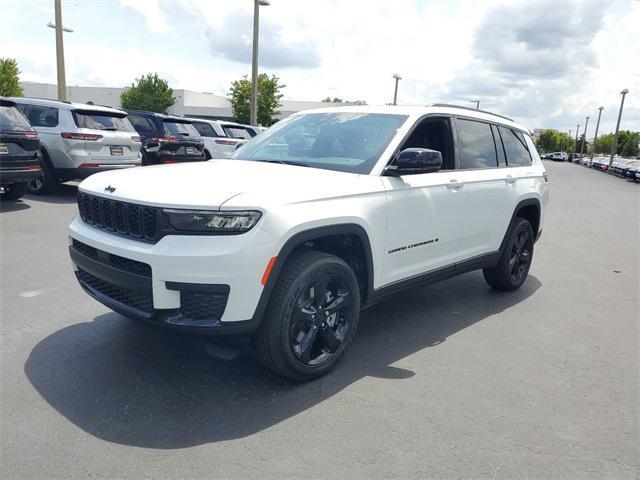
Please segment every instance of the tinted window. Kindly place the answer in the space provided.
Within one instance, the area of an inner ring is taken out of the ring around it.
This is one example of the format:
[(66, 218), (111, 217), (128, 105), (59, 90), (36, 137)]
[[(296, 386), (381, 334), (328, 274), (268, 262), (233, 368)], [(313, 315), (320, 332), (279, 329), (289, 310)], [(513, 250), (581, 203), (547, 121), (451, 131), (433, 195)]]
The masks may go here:
[(508, 164), (511, 166), (526, 166), (531, 165), (532, 160), (523, 135), (522, 133), (503, 127), (499, 127), (505, 150), (507, 157)]
[(154, 133), (155, 129), (154, 124), (152, 120), (144, 116), (129, 114), (128, 118), (135, 129), (138, 133), (144, 136), (150, 136)]
[(370, 173), (373, 166), (408, 117), (403, 115), (362, 113), (314, 113), (295, 115), (284, 120), (254, 138), (234, 153), (234, 158), (245, 160), (266, 161), (302, 163), (311, 167), (357, 173)]
[(501, 138), (496, 125), (491, 125), (492, 130), (496, 147), (498, 160), (498, 166), (503, 167), (507, 165), (506, 160), (505, 154)]
[(193, 125), (202, 137), (218, 137), (217, 133), (216, 133), (211, 125), (207, 123), (203, 122), (194, 122)]
[(164, 120), (163, 122), (166, 133), (170, 135), (177, 136), (181, 135), (184, 136), (196, 137), (200, 137), (197, 129), (190, 123), (179, 122), (171, 121)]
[(230, 126), (222, 126), (227, 136), (232, 137), (230, 138), (249, 139), (254, 136), (246, 129), (242, 127)]
[(12, 106), (6, 106), (0, 105), (0, 128), (5, 127), (17, 127), (24, 128), (31, 131), (30, 125), (26, 118), (22, 115), (18, 109)]
[(490, 124), (467, 120), (457, 119), (460, 143), (460, 148), (461, 168), (465, 169), (484, 168), (492, 168), (497, 166), (496, 150)]
[(18, 107), (27, 118), (32, 126), (37, 127), (56, 127), (58, 124), (58, 109), (51, 107), (32, 105), (18, 104)]
[(74, 111), (73, 114), (76, 125), (80, 128), (84, 128), (96, 130), (129, 131), (133, 131), (133, 128), (129, 121), (125, 117), (105, 112), (81, 111)]

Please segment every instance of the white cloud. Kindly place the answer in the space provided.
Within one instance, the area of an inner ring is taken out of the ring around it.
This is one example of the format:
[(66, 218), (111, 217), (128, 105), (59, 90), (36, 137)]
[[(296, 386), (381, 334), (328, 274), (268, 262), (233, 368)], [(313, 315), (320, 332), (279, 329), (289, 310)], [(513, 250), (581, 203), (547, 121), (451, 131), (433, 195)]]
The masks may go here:
[(126, 9), (131, 9), (142, 15), (149, 30), (154, 33), (166, 33), (170, 31), (169, 20), (161, 7), (160, 0), (120, 0), (120, 7)]

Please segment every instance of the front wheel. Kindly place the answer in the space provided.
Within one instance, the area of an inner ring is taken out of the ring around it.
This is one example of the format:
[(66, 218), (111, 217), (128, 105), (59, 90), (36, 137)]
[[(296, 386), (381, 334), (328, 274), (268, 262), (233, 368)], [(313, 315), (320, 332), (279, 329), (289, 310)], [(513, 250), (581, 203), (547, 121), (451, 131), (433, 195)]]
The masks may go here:
[(21, 198), (27, 192), (29, 183), (27, 182), (17, 182), (19, 183), (14, 183), (4, 186), (4, 192), (0, 194), (0, 200), (15, 200)]
[(283, 377), (296, 381), (308, 381), (323, 375), (332, 369), (348, 348), (357, 328), (360, 308), (360, 296), (357, 278), (350, 266), (338, 257), (313, 250), (305, 250), (294, 254), (287, 262), (273, 291), (265, 316), (254, 341), (258, 356), (263, 364)]
[(496, 267), (483, 269), (484, 278), (489, 285), (496, 289), (501, 290), (510, 291), (518, 289), (524, 282), (528, 274), (533, 256), (534, 242), (534, 234), (530, 223), (525, 219), (516, 217), (508, 238), (505, 249)]

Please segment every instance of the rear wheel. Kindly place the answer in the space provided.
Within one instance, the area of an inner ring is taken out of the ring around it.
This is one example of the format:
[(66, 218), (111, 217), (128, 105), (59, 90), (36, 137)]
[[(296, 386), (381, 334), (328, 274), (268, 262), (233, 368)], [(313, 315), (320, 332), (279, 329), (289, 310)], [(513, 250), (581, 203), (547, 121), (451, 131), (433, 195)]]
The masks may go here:
[(28, 186), (28, 191), (33, 194), (40, 195), (50, 194), (55, 188), (58, 182), (54, 175), (53, 170), (44, 151), (43, 153), (43, 157), (41, 161), (41, 166), (42, 174), (38, 177), (30, 182)]
[(346, 351), (355, 333), (359, 317), (360, 301), (358, 283), (354, 273), (347, 263), (333, 255), (307, 250), (295, 254), (288, 260), (274, 289), (263, 321), (254, 341), (258, 356), (264, 365), (283, 377), (296, 381), (308, 381), (323, 375), (333, 368)]
[(22, 197), (27, 192), (29, 184), (28, 182), (21, 182), (17, 183), (14, 183), (4, 186), (4, 193), (0, 193), (0, 200), (15, 200)]
[(483, 269), (484, 277), (488, 284), (494, 288), (500, 290), (511, 291), (520, 287), (526, 279), (532, 261), (534, 245), (534, 234), (530, 223), (525, 219), (516, 217), (508, 238), (505, 249), (497, 266), (492, 268)]

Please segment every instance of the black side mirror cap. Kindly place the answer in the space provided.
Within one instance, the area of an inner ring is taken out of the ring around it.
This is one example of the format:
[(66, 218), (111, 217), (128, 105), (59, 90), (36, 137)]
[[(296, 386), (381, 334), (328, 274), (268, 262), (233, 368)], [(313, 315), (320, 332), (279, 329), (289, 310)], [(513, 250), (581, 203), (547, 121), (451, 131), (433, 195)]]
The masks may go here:
[(385, 170), (385, 174), (389, 176), (396, 176), (426, 173), (432, 173), (441, 170), (443, 161), (441, 152), (434, 150), (422, 148), (407, 148), (400, 152), (393, 165), (388, 166)]

